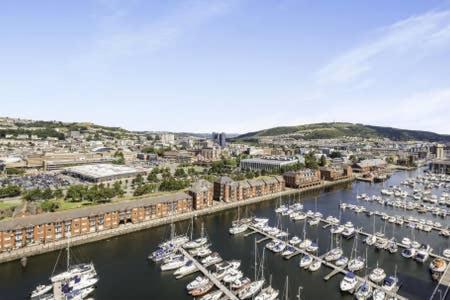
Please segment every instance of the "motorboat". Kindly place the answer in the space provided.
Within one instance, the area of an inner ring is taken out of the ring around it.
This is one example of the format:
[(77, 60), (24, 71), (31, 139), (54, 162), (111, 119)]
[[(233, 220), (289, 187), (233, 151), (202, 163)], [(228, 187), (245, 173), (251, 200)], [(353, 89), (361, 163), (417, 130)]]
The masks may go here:
[(226, 275), (224, 276), (223, 281), (226, 283), (230, 283), (243, 277), (243, 273), (240, 271), (236, 269), (230, 269), (230, 272)]
[(331, 233), (336, 234), (340, 234), (344, 231), (345, 227), (342, 225), (338, 225), (336, 226), (332, 226), (330, 230)]
[(240, 261), (236, 260), (232, 260), (230, 261), (226, 261), (216, 264), (215, 267), (216, 271), (221, 272), (219, 271), (223, 271), (227, 269), (232, 268), (236, 269), (240, 267), (241, 263)]
[(325, 257), (324, 256), (325, 261), (331, 262), (332, 261), (338, 260), (343, 254), (343, 250), (340, 248), (335, 248), (331, 250), (330, 250)]
[(245, 278), (241, 278), (236, 280), (230, 284), (230, 287), (235, 290), (238, 290), (242, 288), (251, 282), (250, 278), (246, 277)]
[(394, 276), (389, 276), (385, 278), (383, 282), (382, 288), (386, 290), (387, 291), (393, 291), (396, 287), (398, 284), (398, 278)]
[(187, 274), (196, 270), (197, 268), (192, 260), (188, 260), (184, 265), (177, 269), (174, 273), (175, 276), (181, 276), (181, 277)]
[(342, 256), (337, 260), (335, 262), (336, 266), (343, 266), (347, 265), (349, 260), (348, 257)]
[(316, 217), (312, 219), (308, 222), (310, 226), (314, 226), (319, 224), (320, 220), (320, 219)]
[(183, 256), (182, 256), (177, 259), (171, 261), (167, 263), (161, 265), (161, 268), (160, 266), (161, 271), (165, 271), (174, 270), (179, 268), (184, 265), (187, 261), (187, 260), (188, 259)]
[(378, 249), (386, 249), (388, 245), (388, 240), (384, 238), (378, 238), (375, 244), (375, 247)]
[(291, 255), (296, 252), (295, 248), (289, 245), (288, 245), (284, 251), (283, 250), (282, 255), (283, 257), (287, 257)]
[(433, 273), (437, 272), (438, 273), (443, 273), (445, 270), (447, 266), (447, 262), (443, 259), (440, 258), (436, 258), (432, 260), (429, 267), (430, 267), (430, 269)]
[(197, 276), (194, 280), (189, 283), (186, 287), (188, 291), (196, 289), (201, 287), (209, 283), (210, 280), (206, 277), (201, 276)]
[(265, 281), (263, 280), (257, 280), (259, 281), (254, 281), (249, 284), (240, 290), (238, 294), (239, 299), (241, 299), (242, 300), (251, 298), (261, 290), (263, 286)]
[(314, 260), (312, 264), (310, 265), (308, 269), (313, 272), (319, 270), (322, 264), (323, 263), (319, 260)]
[(183, 248), (188, 249), (192, 249), (200, 247), (206, 244), (208, 241), (206, 237), (202, 237), (188, 242), (183, 245)]
[(52, 290), (53, 286), (51, 285), (38, 285), (31, 293), (31, 298), (37, 298), (47, 293), (51, 290)]
[(215, 290), (217, 291), (214, 291), (205, 295), (198, 300), (217, 300), (221, 299), (222, 295), (223, 295), (223, 291), (219, 290)]
[(244, 232), (248, 229), (248, 225), (246, 224), (239, 224), (234, 226), (229, 229), (229, 233), (233, 235), (236, 235)]
[(406, 258), (410, 258), (414, 257), (416, 253), (416, 249), (411, 247), (412, 248), (407, 248), (402, 251), (401, 255)]
[(299, 245), (299, 248), (304, 249), (308, 247), (312, 244), (312, 241), (308, 239), (304, 239)]
[(279, 291), (269, 286), (261, 291), (255, 298), (255, 300), (273, 300), (277, 299), (278, 295), (279, 295)]
[(375, 244), (377, 240), (376, 236), (374, 235), (370, 235), (365, 239), (365, 243), (370, 246)]
[(361, 300), (365, 300), (370, 298), (372, 294), (372, 288), (370, 284), (367, 281), (365, 282), (357, 288), (355, 295), (356, 299)]
[(281, 241), (277, 241), (275, 245), (271, 250), (275, 253), (278, 253), (283, 252), (286, 247), (286, 243), (285, 243)]
[(215, 252), (210, 255), (209, 255), (201, 260), (201, 263), (206, 266), (207, 266), (218, 263), (222, 261), (222, 259), (218, 253), (216, 252)]
[(354, 259), (350, 260), (347, 267), (349, 271), (353, 272), (358, 271), (364, 268), (365, 260), (364, 258), (359, 256)]
[(313, 260), (312, 256), (308, 255), (304, 255), (301, 259), (299, 265), (299, 267), (307, 269), (305, 268), (307, 268), (312, 264)]
[(447, 249), (443, 250), (443, 256), (447, 258), (450, 258), (450, 249)]
[(318, 244), (316, 242), (312, 242), (306, 249), (306, 251), (311, 252), (317, 252), (319, 248)]
[(206, 284), (190, 291), (189, 292), (192, 296), (197, 297), (207, 294), (214, 286), (214, 283), (212, 282), (210, 282)]
[(414, 258), (416, 261), (424, 263), (429, 257), (429, 252), (425, 250), (421, 249), (423, 250), (418, 250), (415, 255)]
[(356, 286), (358, 282), (358, 281), (354, 273), (352, 272), (347, 272), (340, 284), (340, 287), (341, 291), (347, 292), (353, 290)]
[(385, 300), (386, 298), (386, 292), (384, 290), (380, 289), (376, 289), (373, 291), (372, 298), (374, 300)]
[(294, 246), (299, 244), (301, 241), (301, 239), (297, 236), (292, 237), (289, 241), (289, 244), (294, 245)]
[(372, 271), (369, 275), (369, 279), (375, 283), (379, 283), (383, 281), (385, 279), (386, 275), (385, 271), (381, 268), (377, 266), (376, 268), (372, 270)]
[(353, 236), (355, 233), (355, 228), (353, 227), (348, 227), (346, 225), (342, 233), (342, 234), (345, 238), (349, 238), (353, 237)]
[(396, 253), (398, 251), (398, 247), (396, 242), (394, 242), (396, 241), (392, 239), (388, 242), (387, 249), (390, 253)]

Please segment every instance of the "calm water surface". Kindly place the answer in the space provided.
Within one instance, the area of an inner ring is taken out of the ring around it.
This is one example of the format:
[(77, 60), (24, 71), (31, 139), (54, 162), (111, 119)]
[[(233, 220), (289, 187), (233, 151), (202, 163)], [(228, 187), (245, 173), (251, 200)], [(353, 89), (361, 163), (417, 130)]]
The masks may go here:
[[(185, 286), (195, 275), (177, 281), (171, 273), (161, 273), (158, 266), (146, 259), (148, 255), (169, 233), (169, 226), (163, 226), (115, 238), (72, 248), (74, 261), (94, 261), (100, 278), (94, 297), (100, 299), (192, 299), (185, 293)], [(286, 275), (289, 279), (289, 298), (294, 299), (299, 286), (303, 286), (302, 299), (352, 299), (351, 295), (340, 292), (339, 285), (342, 275), (338, 275), (326, 282), (322, 278), (332, 270), (322, 266), (320, 271), (314, 273), (298, 268), (299, 256), (288, 261), (267, 251), (264, 266), (266, 277), (272, 276), (272, 285), (280, 290), (284, 290)], [(243, 262), (241, 268), (246, 276), (253, 277), (254, 271), (254, 238), (261, 238), (256, 235), (248, 237), (233, 237), (228, 234), (228, 228), (237, 216), (237, 210), (232, 210), (197, 218), (194, 227), (198, 236), (202, 221), (212, 244), (212, 249), (220, 253), (224, 259), (239, 259)], [(17, 261), (0, 265), (0, 299), (25, 299), (30, 291), (38, 284), (47, 282), (59, 255), (65, 256), (58, 251), (30, 258), (26, 268), (22, 268)], [(399, 252), (393, 255), (386, 251), (378, 251), (373, 247), (368, 247), (369, 268), (373, 268), (377, 262), (385, 269), (388, 274), (393, 274), (396, 267), (402, 285), (400, 294), (411, 299), (428, 299), (435, 286), (428, 270), (429, 261), (424, 264), (402, 258)], [(383, 207), (375, 203), (356, 201), (356, 193), (378, 194), (384, 184), (355, 183), (318, 192), (310, 192), (300, 196), (306, 210), (316, 208), (326, 216), (330, 215), (339, 216), (339, 202), (358, 203), (394, 215), (418, 214), (417, 213), (389, 207)], [(268, 217), (272, 226), (278, 222), (292, 234), (302, 235), (303, 222), (293, 223), (286, 217), (279, 217), (273, 212), (281, 200), (280, 198), (241, 208), (241, 215), (247, 214)], [(313, 240), (318, 239), (320, 249), (319, 254), (327, 252), (330, 246), (330, 232), (321, 226), (307, 227), (307, 236)], [(416, 231), (415, 236), (418, 241), (431, 244), (436, 253), (450, 246), (448, 240), (433, 232), (428, 233)], [(348, 210), (342, 213), (342, 221), (351, 220), (355, 225), (364, 227), (365, 231), (372, 232), (373, 220), (364, 214), (356, 214)], [(395, 235), (398, 239), (411, 235), (411, 230), (407, 227), (394, 226), (388, 223), (385, 228), (386, 234), (390, 236)], [(396, 172), (385, 185), (397, 185), (406, 178), (422, 173), (414, 172)], [(186, 232), (190, 221), (176, 223), (177, 232)], [(343, 245), (346, 255), (350, 256), (353, 240), (344, 240)], [(446, 225), (446, 220), (427, 214), (418, 217), (437, 220)], [(282, 202), (298, 201), (298, 196), (283, 197)], [(384, 221), (376, 217), (376, 229), (384, 228)], [(55, 269), (60, 270), (64, 269), (65, 259), (60, 259)], [(364, 244), (360, 243), (358, 247), (361, 256), (366, 252)], [(261, 254), (264, 243), (258, 246)], [(362, 270), (359, 275), (365, 275)]]

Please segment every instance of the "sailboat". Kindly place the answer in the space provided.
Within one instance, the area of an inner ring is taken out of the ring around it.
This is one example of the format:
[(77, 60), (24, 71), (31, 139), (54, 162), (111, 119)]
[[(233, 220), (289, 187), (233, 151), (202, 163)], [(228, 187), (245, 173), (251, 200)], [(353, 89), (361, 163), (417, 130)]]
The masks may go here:
[(349, 261), (348, 266), (349, 271), (353, 272), (358, 271), (364, 268), (365, 259), (363, 257), (359, 256), (357, 256), (358, 252), (357, 249), (358, 239), (358, 235), (357, 233), (354, 242), (354, 248), (353, 246), (351, 257), (352, 259)]
[(277, 299), (278, 295), (279, 295), (279, 291), (273, 288), (272, 285), (272, 276), (270, 276), (269, 286), (263, 289), (262, 290), (255, 298), (255, 300), (273, 300)]
[(183, 245), (183, 248), (188, 249), (194, 249), (202, 246), (206, 244), (208, 241), (207, 237), (205, 237), (205, 234), (204, 223), (202, 223), (201, 232), (201, 237), (194, 240), (193, 239), (193, 217), (191, 220), (192, 224), (191, 231), (191, 240)]
[(236, 235), (244, 232), (248, 229), (248, 225), (247, 222), (241, 222), (240, 217), (240, 208), (238, 205), (238, 219), (234, 221), (232, 226), (229, 230), (229, 233), (233, 235)]
[[(255, 266), (254, 264), (255, 272), (254, 277), (255, 281), (252, 282), (243, 288), (239, 291), (238, 296), (241, 300), (248, 299), (252, 297), (259, 292), (262, 288), (264, 284), (265, 280), (262, 278), (259, 280), (257, 280), (257, 249), (256, 238), (255, 240)], [(261, 264), (261, 272), (263, 275), (263, 264)]]

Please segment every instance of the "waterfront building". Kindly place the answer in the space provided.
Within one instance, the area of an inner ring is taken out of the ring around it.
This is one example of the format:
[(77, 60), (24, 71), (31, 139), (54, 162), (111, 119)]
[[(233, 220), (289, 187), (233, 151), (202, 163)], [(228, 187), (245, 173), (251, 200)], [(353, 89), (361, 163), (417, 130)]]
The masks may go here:
[(377, 159), (370, 159), (362, 160), (361, 162), (355, 163), (352, 167), (353, 171), (356, 172), (364, 174), (369, 172), (382, 170), (386, 168), (387, 167), (387, 163), (385, 160), (376, 158)]
[(322, 180), (333, 181), (345, 179), (352, 177), (353, 175), (352, 167), (349, 165), (341, 165), (343, 166), (335, 165), (331, 165), (333, 166), (325, 167), (321, 167), (320, 170), (320, 177)]
[(269, 157), (256, 158), (244, 159), (240, 161), (240, 167), (242, 170), (263, 171), (263, 170), (268, 171), (279, 170), (284, 167), (292, 166), (299, 163), (299, 159), (297, 157), (275, 156), (267, 156)]
[(220, 201), (229, 202), (240, 201), (255, 197), (263, 196), (283, 191), (285, 187), (285, 182), (282, 176), (269, 176), (255, 179), (238, 181), (234, 181), (230, 178), (226, 176), (222, 176), (214, 182), (214, 199)]
[(174, 194), (123, 202), (99, 205), (71, 210), (33, 215), (7, 220), (0, 221), (0, 251), (6, 251), (11, 249), (20, 248), (30, 244), (43, 243), (64, 239), (70, 236), (79, 236), (117, 227), (121, 224), (125, 224), (130, 223), (134, 224), (150, 220), (192, 211), (192, 197), (183, 192)]
[(210, 207), (213, 205), (213, 184), (207, 181), (202, 179), (193, 184), (189, 190), (188, 189), (188, 193), (192, 198), (193, 203), (193, 207), (196, 211), (197, 210), (205, 208)]
[(430, 170), (435, 173), (440, 174), (450, 174), (450, 159), (446, 159), (448, 160), (433, 160), (430, 165)]
[(323, 182), (321, 182), (320, 174), (319, 170), (305, 169), (304, 170), (294, 171), (289, 171), (284, 173), (283, 176), (287, 187), (296, 188), (302, 188), (314, 186), (319, 185)]

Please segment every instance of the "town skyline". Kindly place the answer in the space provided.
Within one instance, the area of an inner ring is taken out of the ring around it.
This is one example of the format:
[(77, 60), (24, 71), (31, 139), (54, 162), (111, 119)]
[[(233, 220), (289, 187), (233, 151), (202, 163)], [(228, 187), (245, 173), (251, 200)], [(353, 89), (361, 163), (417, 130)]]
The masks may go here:
[(450, 49), (450, 6), (448, 1), (399, 1), (394, 4), (388, 1), (364, 4), (353, 1), (338, 5), (304, 1), (289, 1), (258, 3), (254, 1), (188, 1), (184, 2), (104, 1), (97, 0), (72, 3), (47, 2), (22, 5), (18, 2), (4, 3), (0, 16), (5, 46), (0, 49), (2, 114), (14, 117), (49, 120), (55, 119), (72, 122), (84, 121), (136, 130), (199, 132), (219, 131), (241, 133), (272, 127), (338, 121), (431, 131), (449, 135), (448, 116), (450, 112), (449, 62), (446, 55)]

